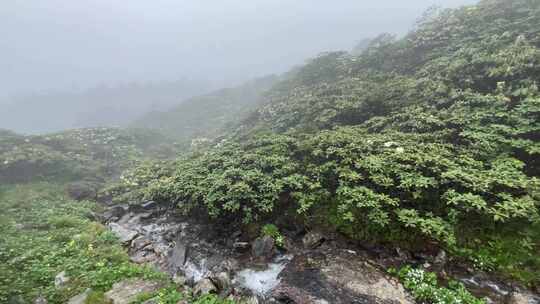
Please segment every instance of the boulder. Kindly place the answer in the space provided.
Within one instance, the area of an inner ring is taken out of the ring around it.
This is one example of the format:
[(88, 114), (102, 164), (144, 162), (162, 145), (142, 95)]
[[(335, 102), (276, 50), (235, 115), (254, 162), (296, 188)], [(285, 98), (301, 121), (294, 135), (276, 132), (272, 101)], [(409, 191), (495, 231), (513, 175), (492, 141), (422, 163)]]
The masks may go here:
[(247, 252), (249, 250), (250, 246), (251, 245), (247, 242), (234, 242), (233, 245), (233, 247), (236, 251), (241, 252)]
[(187, 245), (186, 245), (184, 240), (180, 237), (178, 237), (175, 242), (175, 245), (171, 252), (171, 256), (170, 257), (173, 268), (174, 267), (177, 269), (182, 267), (185, 263), (187, 259)]
[(197, 283), (193, 289), (193, 294), (197, 296), (204, 295), (217, 292), (217, 289), (213, 282), (208, 278), (205, 278)]
[(146, 202), (142, 204), (141, 203), (141, 207), (145, 210), (150, 210), (154, 209), (158, 207), (158, 204), (154, 201), (148, 201)]
[(211, 279), (215, 284), (218, 289), (218, 290), (223, 291), (229, 290), (232, 285), (232, 282), (230, 277), (228, 273), (226, 272), (220, 272), (213, 276), (212, 277)]
[(254, 242), (253, 241), (251, 252), (252, 250), (252, 256), (256, 259), (261, 259), (266, 260), (271, 259), (274, 253), (274, 239), (269, 236), (265, 236), (257, 238)]
[(137, 296), (143, 293), (151, 293), (157, 291), (161, 286), (160, 282), (141, 280), (143, 279), (129, 279), (114, 284), (111, 290), (110, 290), (104, 294), (106, 300), (111, 302), (113, 304), (128, 304), (136, 300)]
[(526, 292), (514, 291), (508, 296), (508, 300), (505, 302), (508, 304), (536, 304), (540, 303), (540, 297), (538, 297)]
[(61, 288), (65, 286), (70, 280), (65, 271), (61, 271), (63, 272), (58, 273), (55, 277), (54, 283), (56, 288)]
[(110, 207), (104, 212), (103, 217), (106, 220), (110, 220), (114, 218), (120, 218), (126, 214), (129, 210), (129, 206), (127, 205), (116, 205)]
[(303, 237), (302, 242), (305, 248), (310, 248), (312, 249), (317, 247), (323, 243), (325, 239), (324, 235), (320, 232), (316, 231), (310, 231)]
[(86, 301), (92, 291), (91, 289), (86, 289), (84, 292), (70, 299), (67, 304), (86, 304)]
[(138, 232), (125, 227), (120, 225), (116, 223), (110, 223), (109, 226), (112, 232), (118, 236), (121, 242), (125, 244), (131, 242), (138, 234)]
[(136, 251), (141, 250), (152, 243), (151, 239), (145, 236), (140, 236), (133, 240), (131, 244), (132, 249)]
[(414, 303), (401, 284), (373, 266), (360, 256), (347, 251), (334, 248), (329, 248), (324, 250), (312, 251), (294, 257), (280, 274), (281, 281), (271, 294), (277, 300), (299, 304), (326, 303), (344, 304), (353, 303), (396, 304), (410, 304)]

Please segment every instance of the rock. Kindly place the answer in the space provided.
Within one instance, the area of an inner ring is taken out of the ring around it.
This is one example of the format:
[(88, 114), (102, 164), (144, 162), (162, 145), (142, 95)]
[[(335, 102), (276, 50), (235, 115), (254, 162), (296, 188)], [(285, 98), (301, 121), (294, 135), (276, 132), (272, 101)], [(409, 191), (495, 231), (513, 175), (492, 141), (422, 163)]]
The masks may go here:
[(438, 253), (434, 260), (433, 264), (437, 270), (443, 269), (447, 262), (447, 255), (445, 251), (441, 249)]
[(161, 287), (160, 283), (152, 281), (147, 281), (140, 279), (129, 279), (114, 284), (111, 290), (110, 290), (104, 294), (106, 300), (112, 302), (112, 304), (127, 304), (133, 302), (137, 297), (139, 295), (143, 293), (151, 293), (157, 291)]
[(65, 188), (65, 190), (69, 197), (77, 201), (88, 200), (97, 200), (98, 187), (95, 183), (86, 181), (80, 181), (78, 182), (73, 182), (68, 184)]
[(236, 251), (241, 252), (245, 252), (249, 250), (250, 246), (251, 245), (247, 242), (235, 242), (234, 244), (233, 242), (233, 247)]
[(232, 282), (230, 277), (228, 273), (226, 272), (220, 272), (212, 277), (211, 279), (215, 284), (218, 289), (218, 290), (223, 291), (229, 290), (232, 285)]
[(173, 266), (177, 268), (177, 269), (182, 267), (185, 263), (187, 259), (187, 252), (188, 250), (186, 245), (181, 237), (176, 238), (175, 246), (171, 252), (171, 262)]
[(151, 244), (152, 242), (148, 237), (144, 236), (140, 236), (133, 240), (131, 244), (132, 249), (137, 251), (142, 249)]
[(312, 251), (294, 257), (280, 274), (281, 281), (272, 293), (273, 297), (281, 301), (287, 301), (298, 304), (325, 303), (343, 304), (356, 303), (391, 304), (410, 304), (414, 303), (401, 284), (395, 280), (386, 276), (386, 274), (370, 264), (359, 255), (353, 254), (346, 251), (333, 248), (329, 248), (324, 250)]
[(158, 258), (156, 254), (152, 252), (143, 251), (139, 251), (130, 257), (130, 260), (135, 263), (140, 264), (149, 263), (154, 261)]
[(109, 220), (116, 217), (116, 218), (120, 218), (125, 215), (128, 211), (130, 206), (126, 205), (116, 205), (110, 207), (104, 212), (103, 217), (107, 220)]
[(507, 301), (505, 302), (508, 304), (536, 304), (540, 303), (540, 297), (537, 297), (531, 294), (525, 292), (513, 291), (509, 296)]
[(269, 236), (258, 237), (253, 243), (252, 248), (252, 256), (257, 259), (269, 259), (273, 256), (274, 250), (274, 239)]
[(154, 201), (149, 201), (144, 203), (140, 206), (145, 210), (149, 210), (154, 209), (158, 207), (158, 204)]
[(63, 271), (61, 272), (55, 276), (55, 279), (54, 283), (56, 288), (61, 288), (65, 286), (70, 280), (65, 271)]
[(205, 278), (197, 283), (193, 289), (193, 294), (197, 296), (204, 295), (217, 292), (217, 289), (213, 282), (208, 278)]
[(39, 297), (34, 300), (34, 304), (47, 304), (48, 302), (46, 298), (44, 296), (40, 295)]
[(159, 300), (156, 296), (156, 298), (153, 298), (145, 301), (141, 304), (159, 304)]
[(121, 242), (125, 244), (128, 243), (134, 239), (138, 234), (138, 232), (124, 227), (116, 223), (111, 223), (110, 222), (109, 227), (113, 233), (115, 233), (119, 238)]
[(86, 289), (84, 292), (70, 299), (67, 304), (86, 304), (86, 301), (92, 291), (91, 289)]
[(319, 232), (315, 231), (310, 231), (303, 237), (302, 241), (305, 248), (311, 248), (311, 249), (315, 248), (319, 246), (324, 242), (325, 238), (323, 234)]
[(173, 279), (172, 277), (173, 282), (179, 286), (184, 286), (186, 284), (187, 280), (185, 276), (177, 274), (174, 274)]

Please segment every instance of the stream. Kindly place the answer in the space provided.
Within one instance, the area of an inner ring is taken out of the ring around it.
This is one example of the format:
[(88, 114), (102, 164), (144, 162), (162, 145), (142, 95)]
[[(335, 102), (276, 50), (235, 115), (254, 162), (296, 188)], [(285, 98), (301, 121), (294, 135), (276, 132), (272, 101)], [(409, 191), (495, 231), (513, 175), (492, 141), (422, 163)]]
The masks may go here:
[[(175, 282), (192, 286), (196, 289), (200, 282), (205, 282), (207, 288), (225, 297), (251, 296), (253, 303), (382, 303), (414, 303), (401, 285), (373, 266), (367, 254), (346, 248), (341, 249), (335, 245), (325, 243), (316, 249), (298, 246), (286, 253), (273, 249), (259, 257), (255, 257), (254, 243), (250, 243), (240, 231), (224, 234), (211, 225), (191, 218), (178, 215), (166, 209), (160, 209), (156, 203), (149, 202), (138, 206), (119, 205), (110, 207), (104, 215), (104, 220), (112, 231), (117, 234), (128, 250), (132, 261), (140, 264), (144, 263), (149, 264), (169, 274)], [(488, 303), (506, 303), (513, 289), (484, 277), (463, 275), (457, 278), (462, 282), (477, 296), (486, 297)], [(531, 302), (526, 304), (540, 303), (540, 298), (530, 295)]]

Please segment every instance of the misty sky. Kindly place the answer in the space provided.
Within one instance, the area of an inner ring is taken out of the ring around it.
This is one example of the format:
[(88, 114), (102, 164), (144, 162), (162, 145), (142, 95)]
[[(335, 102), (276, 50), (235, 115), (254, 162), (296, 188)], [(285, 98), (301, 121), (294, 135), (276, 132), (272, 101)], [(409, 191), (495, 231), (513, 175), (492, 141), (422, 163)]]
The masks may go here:
[(455, 6), (477, 2), (473, 0), (380, 0), (374, 1), (350, 0), (107, 0), (1, 0), (0, 8), (0, 97), (15, 93), (53, 89), (85, 88), (104, 83), (118, 83), (175, 80), (187, 77), (229, 84), (270, 73), (279, 73), (323, 51), (353, 48), (355, 41), (384, 32), (404, 33), (413, 25), (416, 18), (430, 5)]

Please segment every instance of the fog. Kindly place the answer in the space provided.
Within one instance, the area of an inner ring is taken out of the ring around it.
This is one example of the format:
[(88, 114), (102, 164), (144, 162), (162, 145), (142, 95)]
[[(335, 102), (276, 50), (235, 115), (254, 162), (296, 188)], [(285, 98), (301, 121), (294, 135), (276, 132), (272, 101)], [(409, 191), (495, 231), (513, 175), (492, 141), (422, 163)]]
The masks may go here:
[[(455, 0), (371, 1), (349, 0), (324, 1), (320, 0), (153, 0), (43, 0), (39, 1), (7, 0), (0, 4), (0, 105), (4, 105), (0, 113), (0, 128), (9, 128), (27, 132), (46, 131), (85, 125), (81, 123), (48, 125), (44, 122), (21, 122), (21, 103), (49, 103), (51, 98), (40, 98), (44, 92), (65, 91), (64, 95), (104, 86), (129, 88), (133, 84), (170, 87), (170, 83), (182, 83), (170, 98), (140, 98), (136, 100), (122, 100), (123, 104), (137, 103), (136, 115), (150, 107), (166, 107), (185, 98), (225, 86), (231, 86), (255, 77), (275, 73), (281, 73), (315, 55), (328, 50), (349, 50), (360, 40), (385, 32), (404, 34), (427, 7), (434, 5), (452, 7), (477, 2), (472, 0)], [(116, 102), (130, 94), (120, 94), (115, 101), (105, 98), (106, 103)], [(5, 106), (15, 103), (18, 110)], [(87, 98), (83, 98), (85, 103), (93, 103)], [(61, 114), (67, 120), (68, 112)], [(116, 122), (112, 119), (101, 124)], [(29, 112), (34, 107), (25, 107)]]

